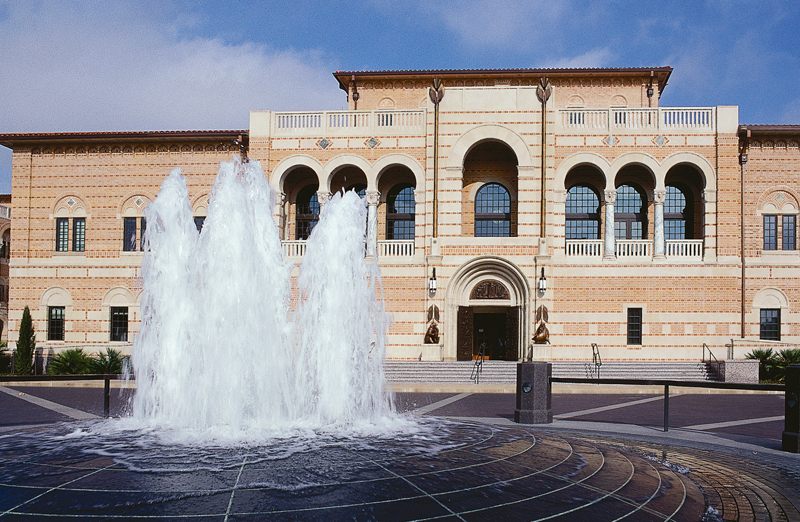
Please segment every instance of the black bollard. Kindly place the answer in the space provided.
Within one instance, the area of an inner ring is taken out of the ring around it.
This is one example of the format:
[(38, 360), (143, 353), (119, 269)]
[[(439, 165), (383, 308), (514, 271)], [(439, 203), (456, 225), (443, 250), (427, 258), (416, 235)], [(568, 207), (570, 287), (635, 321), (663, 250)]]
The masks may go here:
[(800, 364), (794, 364), (786, 368), (785, 379), (785, 428), (782, 435), (782, 450), (787, 452), (800, 453), (800, 404), (798, 404), (800, 396)]
[(523, 424), (543, 424), (552, 423), (553, 419), (551, 405), (551, 385), (550, 380), (552, 372), (552, 364), (547, 362), (520, 362), (517, 366), (516, 408), (514, 414), (514, 421)]
[(109, 418), (110, 386), (110, 376), (105, 374), (104, 383), (104, 418)]

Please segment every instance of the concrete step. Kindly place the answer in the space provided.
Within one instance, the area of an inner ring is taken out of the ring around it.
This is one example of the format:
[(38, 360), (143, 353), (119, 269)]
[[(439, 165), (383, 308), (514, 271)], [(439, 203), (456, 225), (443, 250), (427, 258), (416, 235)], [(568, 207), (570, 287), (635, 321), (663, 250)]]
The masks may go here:
[[(697, 362), (664, 362), (610, 361), (602, 364), (599, 377), (608, 378), (658, 379), (671, 380), (716, 381), (717, 377), (713, 367), (709, 363)], [(389, 382), (400, 383), (463, 383), (474, 382), (474, 362), (470, 361), (427, 362), (415, 361), (400, 361), (386, 360), (384, 368)], [(486, 384), (513, 384), (516, 380), (516, 361), (484, 361), (479, 382)], [(578, 378), (597, 377), (591, 361), (557, 361), (553, 363), (553, 377), (569, 377)]]

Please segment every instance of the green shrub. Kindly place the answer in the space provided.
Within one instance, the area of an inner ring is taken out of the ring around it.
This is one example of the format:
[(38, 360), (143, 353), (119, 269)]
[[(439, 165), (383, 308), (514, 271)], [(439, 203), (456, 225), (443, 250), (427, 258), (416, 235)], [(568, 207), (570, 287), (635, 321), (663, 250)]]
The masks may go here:
[(745, 358), (759, 361), (759, 381), (772, 381), (776, 380), (777, 370), (777, 360), (774, 352), (772, 348), (766, 349), (755, 349), (750, 353), (746, 354)]
[(785, 373), (786, 367), (795, 364), (800, 364), (800, 349), (784, 349), (776, 353), (770, 348), (766, 349), (756, 349), (746, 355), (746, 359), (755, 359), (759, 360), (759, 380), (769, 382), (783, 382), (785, 379)]
[(118, 350), (107, 348), (106, 353), (100, 353), (97, 358), (92, 359), (89, 364), (89, 373), (98, 374), (120, 374), (123, 370), (123, 358)]
[(47, 373), (56, 375), (61, 374), (85, 374), (90, 372), (91, 359), (88, 355), (84, 354), (81, 348), (66, 350), (52, 358), (48, 364)]
[(35, 333), (33, 328), (31, 314), (27, 305), (24, 309), (20, 325), (19, 335), (19, 339), (16, 344), (17, 346), (15, 360), (15, 373), (21, 375), (29, 375), (33, 373), (33, 359), (35, 348)]
[(12, 367), (12, 356), (11, 352), (4, 347), (0, 347), (0, 373), (5, 374), (11, 373)]
[(781, 362), (781, 365), (785, 367), (794, 364), (800, 364), (800, 349), (795, 348), (793, 349), (785, 349), (780, 351), (778, 355)]

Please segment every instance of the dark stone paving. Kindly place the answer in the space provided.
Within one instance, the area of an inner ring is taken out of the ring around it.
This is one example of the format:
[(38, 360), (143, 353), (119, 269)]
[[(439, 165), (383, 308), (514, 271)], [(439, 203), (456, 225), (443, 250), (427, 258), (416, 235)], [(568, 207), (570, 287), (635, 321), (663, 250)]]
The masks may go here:
[(192, 447), (148, 445), (121, 436), (112, 444), (86, 434), (92, 425), (83, 423), (80, 437), (66, 435), (76, 427), (39, 430), (0, 440), (0, 515), (5, 521), (42, 517), (69, 520), (91, 517), (225, 520), (536, 520), (605, 521), (631, 516), (634, 521), (698, 521), (706, 505), (701, 490), (683, 475), (642, 455), (592, 439), (575, 439), (522, 428), (473, 423), (457, 423), (428, 419), (423, 440), (353, 439), (330, 440), (320, 436), (319, 447), (308, 451), (285, 452), (285, 446), (212, 450)]
[[(663, 399), (653, 395), (554, 394), (553, 413), (577, 422), (532, 427), (508, 426), (515, 404), (514, 394), (401, 393), (396, 396), (398, 412), (432, 407), (444, 399), (458, 399), (423, 416), (484, 419), (483, 423), (459, 422), (445, 438), (454, 445), (434, 456), (402, 441), (390, 441), (371, 452), (342, 443), (329, 445), (325, 451), (295, 453), (277, 466), (273, 458), (251, 462), (242, 455), (231, 455), (227, 465), (217, 470), (133, 471), (112, 454), (125, 441), (113, 441), (106, 455), (91, 454), (70, 444), (42, 445), (42, 430), (60, 429), (56, 422), (67, 421), (71, 430), (79, 423), (8, 394), (0, 394), (0, 520), (27, 520), (34, 514), (70, 519), (94, 515), (215, 520), (260, 519), (303, 520), (536, 520), (549, 515), (559, 520), (612, 520), (628, 515), (627, 520), (664, 520), (677, 508), (676, 520), (697, 520), (705, 505), (718, 510), (719, 516), (708, 520), (800, 520), (800, 457), (778, 451), (784, 422), (766, 420), (784, 414), (782, 394), (683, 394), (670, 397), (670, 434), (661, 434)], [(14, 387), (16, 393), (25, 393), (98, 415), (102, 413), (102, 388), (55, 388)], [(112, 389), (111, 412), (116, 416), (125, 411), (126, 395)], [(713, 443), (692, 438), (696, 435), (715, 438)], [(681, 508), (675, 506), (676, 492), (681, 492)], [(595, 408), (611, 408), (601, 412), (581, 413)], [(712, 427), (720, 422), (740, 424)]]

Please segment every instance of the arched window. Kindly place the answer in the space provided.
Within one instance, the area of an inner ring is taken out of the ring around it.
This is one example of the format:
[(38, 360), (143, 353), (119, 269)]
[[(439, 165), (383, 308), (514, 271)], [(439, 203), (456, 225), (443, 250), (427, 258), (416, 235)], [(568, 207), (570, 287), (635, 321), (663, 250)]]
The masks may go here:
[(510, 197), (506, 188), (497, 183), (488, 183), (479, 189), (475, 201), (475, 237), (509, 237), (511, 228)]
[(585, 185), (575, 185), (568, 190), (566, 204), (566, 239), (600, 239), (600, 208), (599, 197), (593, 189)]
[(296, 200), (296, 239), (301, 240), (306, 240), (310, 235), (314, 227), (318, 223), (320, 208), (317, 193), (317, 185), (309, 185), (300, 190)]
[(629, 239), (646, 239), (647, 229), (647, 219), (645, 203), (645, 199), (639, 191), (632, 185), (625, 184), (617, 187), (616, 197), (614, 222), (615, 228), (615, 238), (620, 240)]
[(394, 186), (389, 192), (387, 199), (387, 217), (386, 215), (387, 226), (386, 237), (390, 240), (403, 240), (414, 239), (415, 233), (415, 208), (414, 187), (407, 184), (402, 184)]
[(691, 199), (687, 200), (685, 193), (679, 187), (669, 184), (666, 188), (666, 196), (664, 206), (664, 236), (666, 240), (671, 240), (692, 239), (693, 233), (693, 226), (687, 227), (687, 222), (691, 214)]

